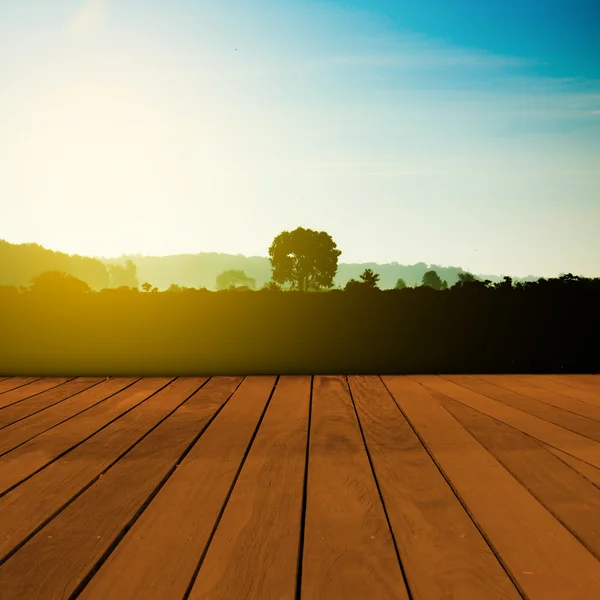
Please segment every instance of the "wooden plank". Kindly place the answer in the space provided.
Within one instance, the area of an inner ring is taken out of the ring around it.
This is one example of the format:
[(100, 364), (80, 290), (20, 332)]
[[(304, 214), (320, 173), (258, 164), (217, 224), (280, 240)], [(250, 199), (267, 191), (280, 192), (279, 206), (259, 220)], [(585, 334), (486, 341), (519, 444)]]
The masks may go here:
[(295, 598), (301, 534), (311, 383), (310, 376), (296, 377), (280, 377), (264, 418), (216, 530), (189, 596), (189, 600), (255, 598)]
[(25, 386), (33, 382), (38, 381), (43, 378), (39, 377), (27, 377), (17, 376), (15, 377), (11, 377), (4, 381), (0, 382), (0, 394), (4, 394), (9, 391)]
[(145, 378), (104, 402), (54, 428), (47, 431), (6, 454), (0, 457), (0, 496), (26, 478), (55, 460), (64, 453), (94, 434), (127, 411), (138, 405), (160, 389), (168, 385), (173, 378)]
[[(111, 467), (127, 452), (182, 403), (180, 394), (172, 394), (170, 385), (113, 422), (101, 431), (71, 451), (61, 461), (56, 461), (0, 499), (0, 514), (7, 518), (0, 520), (0, 563), (4, 560), (57, 513)], [(208, 384), (197, 392), (198, 401), (204, 405), (209, 416), (213, 414), (229, 396), (240, 382), (242, 378), (227, 378), (210, 379)], [(39, 503), (38, 498), (44, 498), (44, 503)]]
[(276, 377), (247, 377), (232, 397), (218, 414), (176, 470), (81, 593), (79, 599), (134, 598), (182, 598), (188, 588), (220, 514), (276, 381)]
[(600, 469), (592, 466), (566, 453), (540, 441), (538, 442), (550, 452), (560, 459), (598, 488), (600, 488)]
[(595, 556), (600, 559), (600, 490), (548, 451), (535, 440), (511, 427), (455, 401), (440, 397), (439, 402), (445, 408), (556, 518)]
[(600, 407), (582, 401), (557, 394), (547, 390), (543, 390), (523, 381), (521, 381), (512, 376), (500, 375), (477, 375), (476, 377), (500, 387), (537, 400), (562, 409), (570, 411), (596, 421), (600, 421)]
[(597, 600), (597, 593), (600, 588), (600, 562), (586, 549), (468, 432), (455, 419), (419, 382), (432, 382), (437, 376), (417, 376), (413, 378), (397, 376), (383, 376), (383, 380), (413, 427), (481, 530), (485, 531), (487, 539), (524, 596), (531, 600)]
[(0, 435), (0, 455), (4, 454), (40, 434), (100, 403), (137, 381), (137, 378), (114, 378), (101, 383), (29, 417), (23, 422), (17, 422), (4, 428)]
[(363, 432), (386, 508), (410, 590), (412, 598), (459, 598), (463, 600), (488, 598), (521, 599), (520, 595), (511, 580), (410, 426), (379, 378), (375, 376), (364, 377), (350, 376), (349, 382)]
[(314, 381), (309, 448), (308, 474), (303, 556), (301, 598), (306, 599), (346, 600), (371, 598), (384, 599), (409, 598), (394, 543), (371, 467), (367, 455), (346, 381), (343, 377), (319, 376)]
[(581, 402), (590, 404), (599, 409), (600, 409), (600, 394), (593, 393), (566, 385), (558, 381), (553, 378), (541, 375), (530, 375), (526, 376), (517, 376), (518, 381), (523, 382), (545, 391), (549, 391), (564, 397), (570, 398)]
[(595, 394), (600, 396), (600, 378), (593, 375), (558, 375), (554, 376), (550, 376), (550, 378), (563, 384)]
[(3, 393), (0, 396), (0, 408), (4, 408), (21, 401), (61, 385), (73, 378), (59, 377), (45, 377)]
[(0, 567), (0, 585), (3, 600), (22, 598), (42, 598), (50, 600), (67, 597), (77, 593), (96, 564), (106, 555), (172, 473), (175, 467), (198, 438), (212, 415), (212, 402), (204, 403), (198, 396), (190, 398), (204, 380), (196, 378), (181, 378), (162, 392), (180, 404), (174, 411), (99, 479), (31, 539)]
[(594, 440), (600, 443), (600, 423), (584, 416), (565, 410), (500, 387), (474, 376), (466, 375), (443, 375), (442, 377), (452, 382), (517, 409)]
[(103, 381), (103, 378), (93, 377), (79, 377), (54, 388), (12, 405), (0, 410), (0, 429), (24, 419), (65, 400)]
[(481, 394), (460, 386), (444, 378), (435, 376), (414, 376), (415, 380), (422, 382), (434, 391), (441, 393), (487, 415), (495, 418), (537, 439), (560, 449), (592, 465), (600, 467), (600, 443), (570, 431), (539, 418), (508, 406), (502, 403)]

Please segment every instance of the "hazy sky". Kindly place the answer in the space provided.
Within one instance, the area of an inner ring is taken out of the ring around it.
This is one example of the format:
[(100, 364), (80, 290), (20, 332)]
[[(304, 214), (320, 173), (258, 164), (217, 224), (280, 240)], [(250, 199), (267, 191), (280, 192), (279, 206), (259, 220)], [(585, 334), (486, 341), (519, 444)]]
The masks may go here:
[(297, 0), (1, 0), (0, 5), (0, 237), (14, 243), (35, 242), (59, 251), (113, 257), (122, 253), (167, 254), (213, 251), (265, 256), (275, 235), (300, 226), (329, 232), (342, 250), (341, 262), (422, 262), (461, 267), (477, 273), (554, 276), (564, 272), (600, 277), (600, 2), (596, 0), (505, 0), (501, 2), (462, 0), (317, 1)]

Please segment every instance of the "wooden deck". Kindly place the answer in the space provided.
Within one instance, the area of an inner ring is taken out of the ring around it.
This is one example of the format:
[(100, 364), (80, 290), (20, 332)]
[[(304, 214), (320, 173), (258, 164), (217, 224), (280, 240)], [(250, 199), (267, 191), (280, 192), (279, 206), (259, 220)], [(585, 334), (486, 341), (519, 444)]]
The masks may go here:
[(0, 378), (0, 600), (78, 598), (89, 600), (165, 599), (260, 600), (350, 600), (407, 599), (432, 600), (598, 600), (600, 596), (600, 375), (420, 376), (274, 376), (191, 378)]

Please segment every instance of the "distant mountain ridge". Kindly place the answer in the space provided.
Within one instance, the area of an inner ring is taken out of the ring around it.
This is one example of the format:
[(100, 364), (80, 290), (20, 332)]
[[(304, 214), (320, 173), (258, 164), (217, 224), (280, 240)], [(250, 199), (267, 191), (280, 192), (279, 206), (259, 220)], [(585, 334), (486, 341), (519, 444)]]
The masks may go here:
[[(109, 265), (124, 265), (129, 258), (136, 265), (139, 284), (148, 282), (160, 290), (167, 289), (172, 283), (187, 287), (215, 289), (216, 276), (225, 270), (240, 269), (255, 280), (258, 288), (271, 280), (271, 265), (267, 257), (205, 252), (165, 256), (123, 255), (118, 258), (88, 257), (49, 250), (36, 243), (13, 244), (0, 239), (0, 285), (28, 286), (31, 278), (44, 271), (57, 270), (68, 273), (86, 282), (93, 289), (98, 290), (110, 286)], [(465, 271), (459, 267), (446, 267), (421, 262), (413, 265), (402, 265), (396, 262), (382, 264), (369, 262), (365, 263), (340, 263), (334, 282), (335, 287), (342, 287), (352, 278), (357, 279), (367, 267), (380, 275), (379, 287), (383, 289), (393, 288), (399, 278), (403, 278), (408, 286), (419, 285), (425, 271), (432, 269), (451, 286), (458, 280), (458, 274)], [(475, 274), (478, 278), (498, 282), (502, 280), (502, 276), (486, 274)], [(534, 281), (540, 278), (531, 275), (525, 278), (513, 277), (514, 281)]]
[[(267, 257), (202, 252), (197, 254), (186, 254), (166, 256), (124, 255), (118, 258), (100, 258), (106, 264), (121, 264), (126, 260), (131, 260), (137, 265), (137, 273), (140, 283), (147, 281), (160, 289), (166, 289), (173, 283), (188, 287), (204, 287), (214, 290), (216, 277), (225, 270), (234, 269), (241, 269), (250, 277), (255, 278), (258, 289), (271, 279), (271, 264)], [(420, 285), (425, 272), (432, 269), (451, 286), (458, 281), (458, 274), (466, 271), (459, 267), (448, 267), (420, 262), (413, 265), (403, 265), (396, 262), (384, 264), (367, 262), (363, 263), (339, 263), (333, 286), (342, 287), (352, 278), (357, 279), (364, 270), (369, 268), (380, 275), (379, 284), (380, 289), (393, 288), (399, 278), (403, 278), (408, 286)], [(475, 274), (478, 278), (498, 282), (502, 281), (503, 275)], [(514, 277), (513, 281), (535, 281), (540, 277), (530, 275), (525, 278)]]

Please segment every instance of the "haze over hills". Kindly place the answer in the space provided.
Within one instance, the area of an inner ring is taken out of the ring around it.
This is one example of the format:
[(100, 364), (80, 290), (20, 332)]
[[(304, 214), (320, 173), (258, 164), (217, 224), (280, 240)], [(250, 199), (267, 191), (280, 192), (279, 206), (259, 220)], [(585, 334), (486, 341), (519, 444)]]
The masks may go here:
[[(250, 277), (256, 280), (257, 287), (261, 287), (271, 279), (271, 265), (268, 257), (237, 255), (221, 253), (201, 252), (197, 254), (189, 254), (162, 256), (124, 255), (119, 258), (99, 258), (105, 264), (121, 264), (126, 260), (131, 260), (136, 264), (139, 283), (147, 281), (160, 289), (166, 289), (173, 283), (189, 287), (204, 287), (214, 290), (216, 277), (223, 271), (231, 269), (241, 269)], [(408, 286), (420, 285), (424, 273), (431, 269), (435, 270), (442, 279), (453, 285), (458, 279), (458, 274), (465, 271), (460, 267), (438, 265), (421, 262), (411, 265), (404, 265), (396, 262), (381, 264), (373, 262), (357, 263), (340, 263), (334, 281), (334, 287), (343, 287), (351, 278), (358, 278), (367, 267), (380, 275), (379, 285), (381, 289), (393, 288), (399, 278), (403, 278)], [(501, 282), (503, 275), (475, 274), (479, 279), (488, 279), (493, 282)], [(534, 281), (540, 277), (531, 275), (524, 278), (513, 278), (514, 281)]]
[[(255, 279), (258, 288), (271, 280), (271, 264), (267, 257), (205, 252), (165, 256), (123, 255), (119, 258), (87, 257), (49, 250), (35, 243), (13, 244), (0, 239), (0, 285), (28, 286), (32, 277), (49, 270), (59, 270), (83, 280), (93, 289), (97, 290), (111, 286), (110, 266), (124, 266), (128, 259), (135, 264), (138, 283), (148, 282), (160, 290), (165, 290), (172, 284), (188, 287), (215, 289), (216, 277), (225, 270), (242, 269), (248, 276)], [(393, 288), (398, 279), (403, 278), (408, 286), (420, 285), (424, 273), (432, 268), (451, 287), (458, 279), (458, 274), (465, 271), (459, 267), (448, 267), (420, 262), (412, 265), (403, 265), (396, 262), (385, 264), (367, 263), (340, 263), (334, 281), (335, 287), (343, 287), (351, 278), (358, 278), (367, 267), (380, 275), (379, 285), (381, 289)], [(493, 282), (501, 282), (503, 275), (474, 273), (479, 279), (488, 279)], [(525, 278), (513, 277), (514, 281), (536, 281), (539, 277), (531, 275)]]

